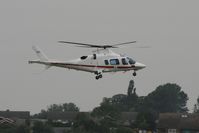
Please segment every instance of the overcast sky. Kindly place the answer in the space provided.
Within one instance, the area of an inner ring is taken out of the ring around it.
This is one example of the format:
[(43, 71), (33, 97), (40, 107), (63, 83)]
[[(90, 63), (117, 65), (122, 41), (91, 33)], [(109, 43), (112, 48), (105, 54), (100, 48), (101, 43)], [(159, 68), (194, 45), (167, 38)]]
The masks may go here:
[(131, 45), (120, 47), (122, 48), (113, 50), (118, 53), (125, 53), (139, 62), (146, 64), (148, 67), (138, 72), (135, 81), (138, 95), (143, 96), (153, 91), (159, 85), (169, 82), (179, 84), (184, 92), (189, 96), (188, 106), (191, 112), (199, 94), (198, 86), (199, 80), (199, 63), (198, 59), (199, 55), (199, 0), (167, 0), (163, 1), (157, 0), (97, 0), (19, 0), (0, 0), (0, 60), (1, 64), (0, 68), (0, 110), (27, 110), (37, 114), (42, 109), (46, 109), (47, 105), (69, 102), (74, 102), (83, 111), (90, 111), (95, 107), (99, 105), (103, 97), (109, 97), (121, 93), (126, 94), (129, 81), (132, 77), (132, 72), (111, 74), (104, 74), (102, 79), (96, 81), (93, 74), (58, 68), (52, 68), (43, 72), (44, 67), (39, 65), (28, 65), (28, 60), (37, 58), (35, 54), (31, 49), (32, 45), (37, 45), (51, 58), (65, 61), (85, 55), (90, 54), (92, 50), (79, 48), (68, 45), (58, 44), (57, 41), (61, 40), (100, 44), (108, 44), (132, 41), (138, 41), (137, 46), (142, 45), (152, 46), (148, 49), (137, 49)]

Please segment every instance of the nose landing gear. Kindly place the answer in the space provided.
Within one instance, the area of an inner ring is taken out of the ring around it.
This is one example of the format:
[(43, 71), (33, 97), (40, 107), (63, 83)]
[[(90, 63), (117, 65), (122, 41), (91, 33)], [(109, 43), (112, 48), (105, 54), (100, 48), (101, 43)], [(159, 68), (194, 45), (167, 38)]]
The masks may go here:
[(96, 81), (97, 80), (103, 77), (101, 73), (102, 72), (95, 72), (96, 76), (95, 79), (96, 77)]
[(137, 74), (134, 70), (133, 75), (134, 76), (138, 75)]
[(96, 79), (97, 80), (101, 78), (102, 78), (102, 74), (100, 74), (95, 77)]

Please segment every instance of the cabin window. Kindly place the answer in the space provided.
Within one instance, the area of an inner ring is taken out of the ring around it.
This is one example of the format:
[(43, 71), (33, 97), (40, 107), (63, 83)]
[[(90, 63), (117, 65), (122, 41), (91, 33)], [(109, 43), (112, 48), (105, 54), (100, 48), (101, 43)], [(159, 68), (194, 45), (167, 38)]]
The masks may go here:
[(110, 64), (113, 65), (119, 65), (119, 60), (117, 59), (110, 59)]
[(79, 58), (81, 58), (81, 60), (85, 60), (88, 56), (83, 56)]
[(98, 57), (97, 56), (96, 54), (93, 54), (93, 58), (94, 60)]
[(104, 60), (105, 64), (105, 65), (109, 65), (109, 64), (108, 60)]
[(122, 58), (122, 64), (124, 65), (128, 65), (128, 63), (126, 59), (124, 58)]
[(136, 62), (132, 59), (128, 57), (126, 58), (129, 60), (129, 64), (135, 64)]

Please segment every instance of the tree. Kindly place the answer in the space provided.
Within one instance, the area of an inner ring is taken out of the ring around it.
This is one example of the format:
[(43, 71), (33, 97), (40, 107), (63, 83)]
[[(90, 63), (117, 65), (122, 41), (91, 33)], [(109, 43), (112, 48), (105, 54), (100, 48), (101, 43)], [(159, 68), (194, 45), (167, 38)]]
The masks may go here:
[(18, 127), (17, 128), (15, 133), (30, 133), (30, 128), (29, 127), (25, 125), (22, 125)]
[(0, 133), (30, 133), (30, 127), (26, 125), (19, 125), (21, 126), (13, 125), (2, 125), (4, 124), (0, 125)]
[(131, 96), (132, 94), (136, 94), (136, 88), (134, 88), (134, 81), (132, 80), (130, 80), (128, 88), (128, 93), (127, 91), (128, 96)]
[(149, 129), (154, 130), (156, 127), (156, 122), (158, 115), (158, 113), (173, 112), (184, 112), (188, 111), (186, 105), (188, 98), (187, 94), (182, 91), (180, 86), (176, 84), (166, 83), (168, 84), (161, 85), (156, 88), (156, 90), (148, 94), (147, 96), (138, 98), (137, 103), (136, 110), (139, 112), (137, 117), (136, 120), (136, 127), (143, 129)]
[[(92, 111), (91, 116), (95, 119), (96, 119), (97, 122), (100, 128), (98, 130), (100, 133), (102, 132), (106, 133), (107, 131), (108, 133), (111, 128), (117, 128), (119, 123), (118, 123), (120, 119), (121, 113), (119, 109), (114, 105), (112, 104), (111, 99), (112, 98), (104, 98), (102, 103), (101, 103), (99, 107), (97, 107)], [(99, 130), (100, 129), (104, 130), (103, 131)]]
[(47, 114), (50, 112), (79, 112), (79, 108), (73, 103), (66, 103), (62, 104), (53, 104), (47, 107), (47, 110), (42, 109), (40, 113), (34, 115), (33, 118), (38, 118), (45, 119), (47, 118)]
[(126, 110), (124, 109), (123, 111), (134, 111), (138, 110), (136, 109), (138, 105), (138, 102), (139, 98), (137, 94), (136, 95), (136, 90), (135, 85), (133, 80), (130, 80), (128, 88), (127, 95), (125, 101), (125, 103), (121, 103), (121, 104), (126, 106), (127, 109)]
[(128, 95), (122, 94), (117, 94), (115, 95), (111, 98), (105, 98), (102, 103), (101, 105), (105, 105), (108, 104), (112, 106), (117, 109), (117, 110), (121, 112), (136, 111), (136, 109), (138, 105), (138, 98), (139, 98), (137, 94), (136, 93), (136, 88), (134, 86), (134, 81), (132, 80), (130, 80), (128, 89), (127, 94)]
[(35, 121), (33, 128), (32, 126), (33, 133), (53, 133), (53, 130), (51, 126), (50, 127), (47, 123), (43, 123), (38, 121), (36, 123)]
[(111, 119), (118, 119), (120, 116), (120, 112), (117, 107), (112, 104), (112, 102), (111, 98), (104, 98), (102, 102), (99, 107), (97, 107), (93, 110), (91, 115), (95, 117), (103, 117), (103, 118), (107, 117)]
[(49, 106), (48, 105), (47, 112), (63, 112), (63, 108), (61, 104), (53, 104)]
[(79, 112), (79, 108), (73, 103), (65, 103), (62, 105), (63, 111), (64, 112), (69, 112), (67, 111), (74, 112)]
[(73, 103), (66, 103), (62, 104), (53, 104), (48, 107), (47, 112), (69, 112), (67, 111), (74, 112), (79, 112), (79, 108)]
[(12, 125), (2, 124), (0, 126), (0, 133), (11, 133), (16, 132), (16, 127)]
[(151, 93), (146, 97), (144, 99), (143, 107), (146, 109), (151, 109), (161, 113), (168, 112), (186, 112), (188, 111), (188, 107), (187, 109), (186, 105), (188, 98), (187, 94), (182, 91), (180, 86), (176, 84), (166, 83), (168, 84), (158, 86), (156, 90)]
[(110, 100), (110, 104), (116, 108), (118, 109), (116, 110), (122, 111), (120, 112), (124, 111), (122, 112), (127, 111), (129, 110), (128, 103), (127, 95), (122, 94), (118, 94), (116, 95), (115, 95), (111, 98), (110, 98), (109, 102)]
[(197, 102), (194, 106), (194, 113), (199, 113), (199, 96), (197, 99)]
[(104, 127), (103, 125), (96, 122), (89, 114), (85, 113), (79, 113), (76, 117), (74, 124), (73, 123), (72, 130), (69, 132), (76, 133), (108, 133), (109, 129), (108, 127)]

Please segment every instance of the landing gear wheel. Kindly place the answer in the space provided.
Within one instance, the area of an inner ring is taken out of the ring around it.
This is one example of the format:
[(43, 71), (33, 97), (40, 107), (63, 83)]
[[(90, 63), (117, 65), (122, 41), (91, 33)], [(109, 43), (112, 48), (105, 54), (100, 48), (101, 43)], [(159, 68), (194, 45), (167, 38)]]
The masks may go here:
[(96, 79), (97, 80), (103, 77), (102, 74), (102, 72), (100, 72), (97, 71), (93, 73), (97, 76), (95, 77)]
[(101, 74), (97, 76), (100, 78), (102, 78), (102, 74)]
[(136, 76), (137, 75), (135, 71), (133, 74), (133, 76)]
[(94, 77), (96, 78), (97, 81), (99, 78), (99, 76)]
[(102, 74), (98, 75), (95, 77), (96, 79), (97, 80), (101, 78), (102, 78)]

